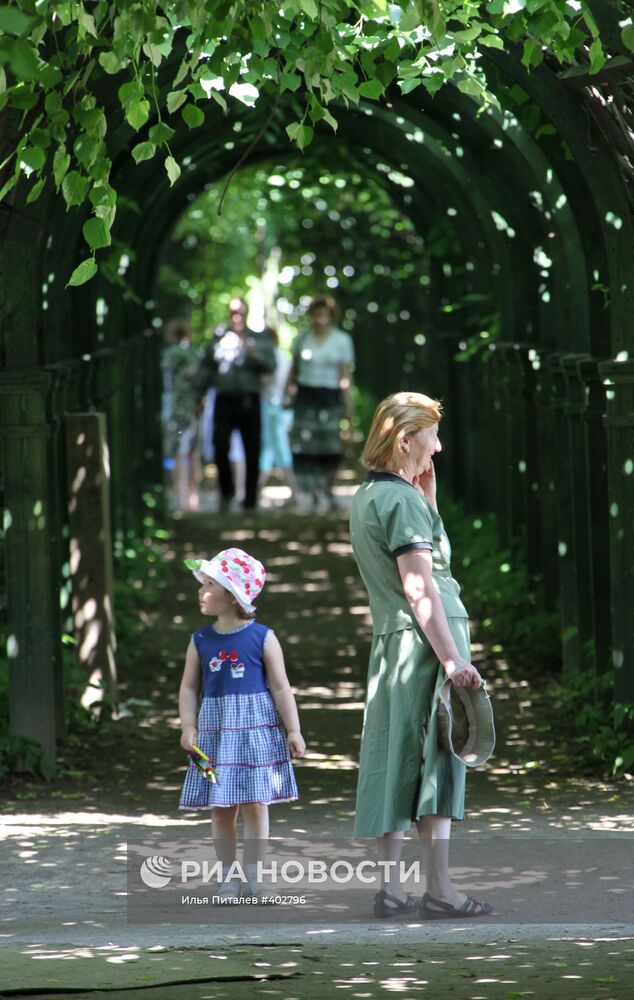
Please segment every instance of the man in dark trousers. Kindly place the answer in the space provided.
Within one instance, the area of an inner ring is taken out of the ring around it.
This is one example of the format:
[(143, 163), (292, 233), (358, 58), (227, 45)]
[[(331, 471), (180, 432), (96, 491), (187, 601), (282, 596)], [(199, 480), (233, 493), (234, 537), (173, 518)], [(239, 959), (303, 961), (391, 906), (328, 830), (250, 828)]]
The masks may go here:
[(242, 298), (232, 298), (229, 303), (230, 321), (228, 326), (219, 328), (206, 346), (201, 366), (198, 389), (202, 392), (213, 386), (216, 390), (213, 424), (213, 444), (221, 494), (221, 509), (228, 509), (235, 492), (234, 479), (229, 456), (231, 434), (235, 428), (240, 432), (244, 447), (246, 470), (244, 509), (254, 509), (257, 503), (260, 451), (261, 417), (261, 377), (275, 370), (275, 353), (269, 338), (246, 328), (247, 304)]

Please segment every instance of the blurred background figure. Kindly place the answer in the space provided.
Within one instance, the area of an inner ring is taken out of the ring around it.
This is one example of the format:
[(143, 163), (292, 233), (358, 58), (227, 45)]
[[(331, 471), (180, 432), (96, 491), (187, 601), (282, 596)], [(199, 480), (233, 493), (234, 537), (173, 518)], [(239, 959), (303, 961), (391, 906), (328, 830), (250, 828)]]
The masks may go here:
[[(229, 453), (229, 457), (234, 479), (234, 502), (243, 503), (245, 492), (245, 453), (240, 433), (234, 429), (231, 433)], [(216, 389), (210, 388), (204, 397), (202, 424), (202, 456), (205, 463), (215, 464), (215, 456), (213, 444), (213, 424), (216, 395)]]
[(220, 510), (228, 510), (236, 493), (235, 481), (230, 456), (231, 435), (234, 430), (240, 431), (245, 457), (245, 491), (243, 509), (255, 509), (257, 502), (259, 471), (261, 424), (261, 377), (275, 370), (275, 358), (273, 346), (269, 338), (246, 327), (247, 305), (243, 298), (233, 297), (229, 303), (229, 325), (216, 330), (212, 340), (206, 345), (199, 373), (198, 388), (201, 394), (214, 386), (216, 394), (213, 416), (213, 448), (220, 489)]
[(191, 343), (191, 326), (185, 319), (173, 319), (165, 325), (165, 346), (162, 351), (161, 366), (163, 383), (162, 416), (164, 443), (164, 466), (169, 470), (172, 487), (174, 491), (174, 506), (178, 509), (198, 510), (199, 504), (199, 486), (201, 475), (200, 436), (200, 415), (199, 394), (196, 386), (201, 356)]
[(277, 331), (266, 327), (262, 334), (269, 338), (274, 349), (276, 366), (274, 372), (262, 379), (262, 429), (260, 463), (260, 492), (266, 485), (272, 472), (277, 472), (290, 489), (290, 504), (296, 500), (296, 484), (293, 469), (293, 462), (289, 439), (289, 432), (293, 417), (292, 411), (284, 406), (286, 387), (292, 364), (291, 358), (280, 348)]
[(287, 390), (293, 401), (294, 414), (291, 435), (293, 466), (298, 488), (298, 508), (305, 513), (313, 509), (321, 513), (335, 508), (333, 488), (343, 451), (341, 432), (342, 417), (352, 420), (353, 410), (351, 391), (354, 351), (352, 339), (348, 334), (336, 328), (337, 306), (332, 296), (313, 298), (307, 311), (312, 329), (298, 335), (293, 345), (291, 370)]

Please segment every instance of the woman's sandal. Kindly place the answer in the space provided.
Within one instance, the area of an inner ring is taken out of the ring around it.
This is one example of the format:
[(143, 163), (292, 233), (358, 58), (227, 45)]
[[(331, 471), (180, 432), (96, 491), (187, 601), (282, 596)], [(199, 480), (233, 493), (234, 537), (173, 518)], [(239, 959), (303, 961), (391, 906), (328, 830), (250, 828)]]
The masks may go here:
[(489, 903), (477, 900), (469, 896), (460, 907), (456, 907), (451, 904), (433, 897), (429, 893), (425, 893), (422, 898), (419, 909), (420, 915), (423, 919), (452, 919), (471, 918), (485, 916), (493, 912), (493, 908)]
[(419, 904), (412, 896), (407, 895), (406, 900), (402, 901), (384, 890), (380, 890), (374, 897), (373, 912), (374, 916), (380, 918), (387, 918), (407, 916), (418, 916), (419, 910)]

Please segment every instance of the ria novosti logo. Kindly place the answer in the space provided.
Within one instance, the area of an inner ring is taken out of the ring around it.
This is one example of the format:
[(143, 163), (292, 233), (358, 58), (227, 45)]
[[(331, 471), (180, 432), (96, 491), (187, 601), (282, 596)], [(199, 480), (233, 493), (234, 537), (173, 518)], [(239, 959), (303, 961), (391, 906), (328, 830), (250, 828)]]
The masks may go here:
[(172, 863), (168, 858), (161, 856), (153, 856), (144, 860), (140, 867), (140, 875), (142, 880), (147, 887), (155, 889), (162, 888), (168, 885), (174, 873)]

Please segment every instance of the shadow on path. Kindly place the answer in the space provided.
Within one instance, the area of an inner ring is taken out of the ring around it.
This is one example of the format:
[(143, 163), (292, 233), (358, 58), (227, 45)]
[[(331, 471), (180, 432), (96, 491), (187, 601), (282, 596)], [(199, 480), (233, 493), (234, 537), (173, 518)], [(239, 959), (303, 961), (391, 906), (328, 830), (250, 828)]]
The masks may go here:
[(0, 829), (6, 841), (0, 934), (0, 995), (54, 996), (67, 990), (109, 989), (109, 996), (243, 997), (257, 989), (275, 998), (332, 996), (338, 989), (355, 998), (426, 992), (436, 997), (621, 997), (634, 952), (633, 888), (630, 858), (634, 834), (634, 792), (629, 786), (559, 778), (539, 763), (547, 756), (532, 709), (529, 684), (511, 679), (494, 661), (481, 664), (493, 692), (499, 741), (494, 759), (467, 780), (467, 820), (456, 826), (452, 861), (459, 885), (494, 901), (496, 914), (480, 922), (389, 925), (370, 919), (372, 889), (367, 892), (366, 915), (348, 922), (272, 918), (268, 924), (216, 924), (208, 912), (190, 924), (126, 925), (126, 844), (156, 832), (209, 838), (209, 824), (203, 813), (180, 813), (176, 807), (187, 760), (179, 745), (177, 697), (184, 654), (191, 632), (200, 625), (195, 582), (182, 561), (237, 544), (261, 558), (269, 573), (259, 604), (259, 619), (276, 629), (285, 651), (289, 676), (296, 689), (308, 754), (297, 766), (300, 801), (271, 807), (272, 838), (328, 837), (334, 844), (350, 837), (370, 629), (367, 601), (351, 554), (345, 512), (310, 520), (275, 509), (257, 516), (198, 514), (172, 520), (173, 536), (164, 548), (170, 580), (153, 612), (145, 615), (133, 676), (123, 678), (125, 698), (134, 716), (103, 725), (89, 759), (67, 760), (68, 770), (48, 787), (31, 782), (12, 785), (0, 817)]

